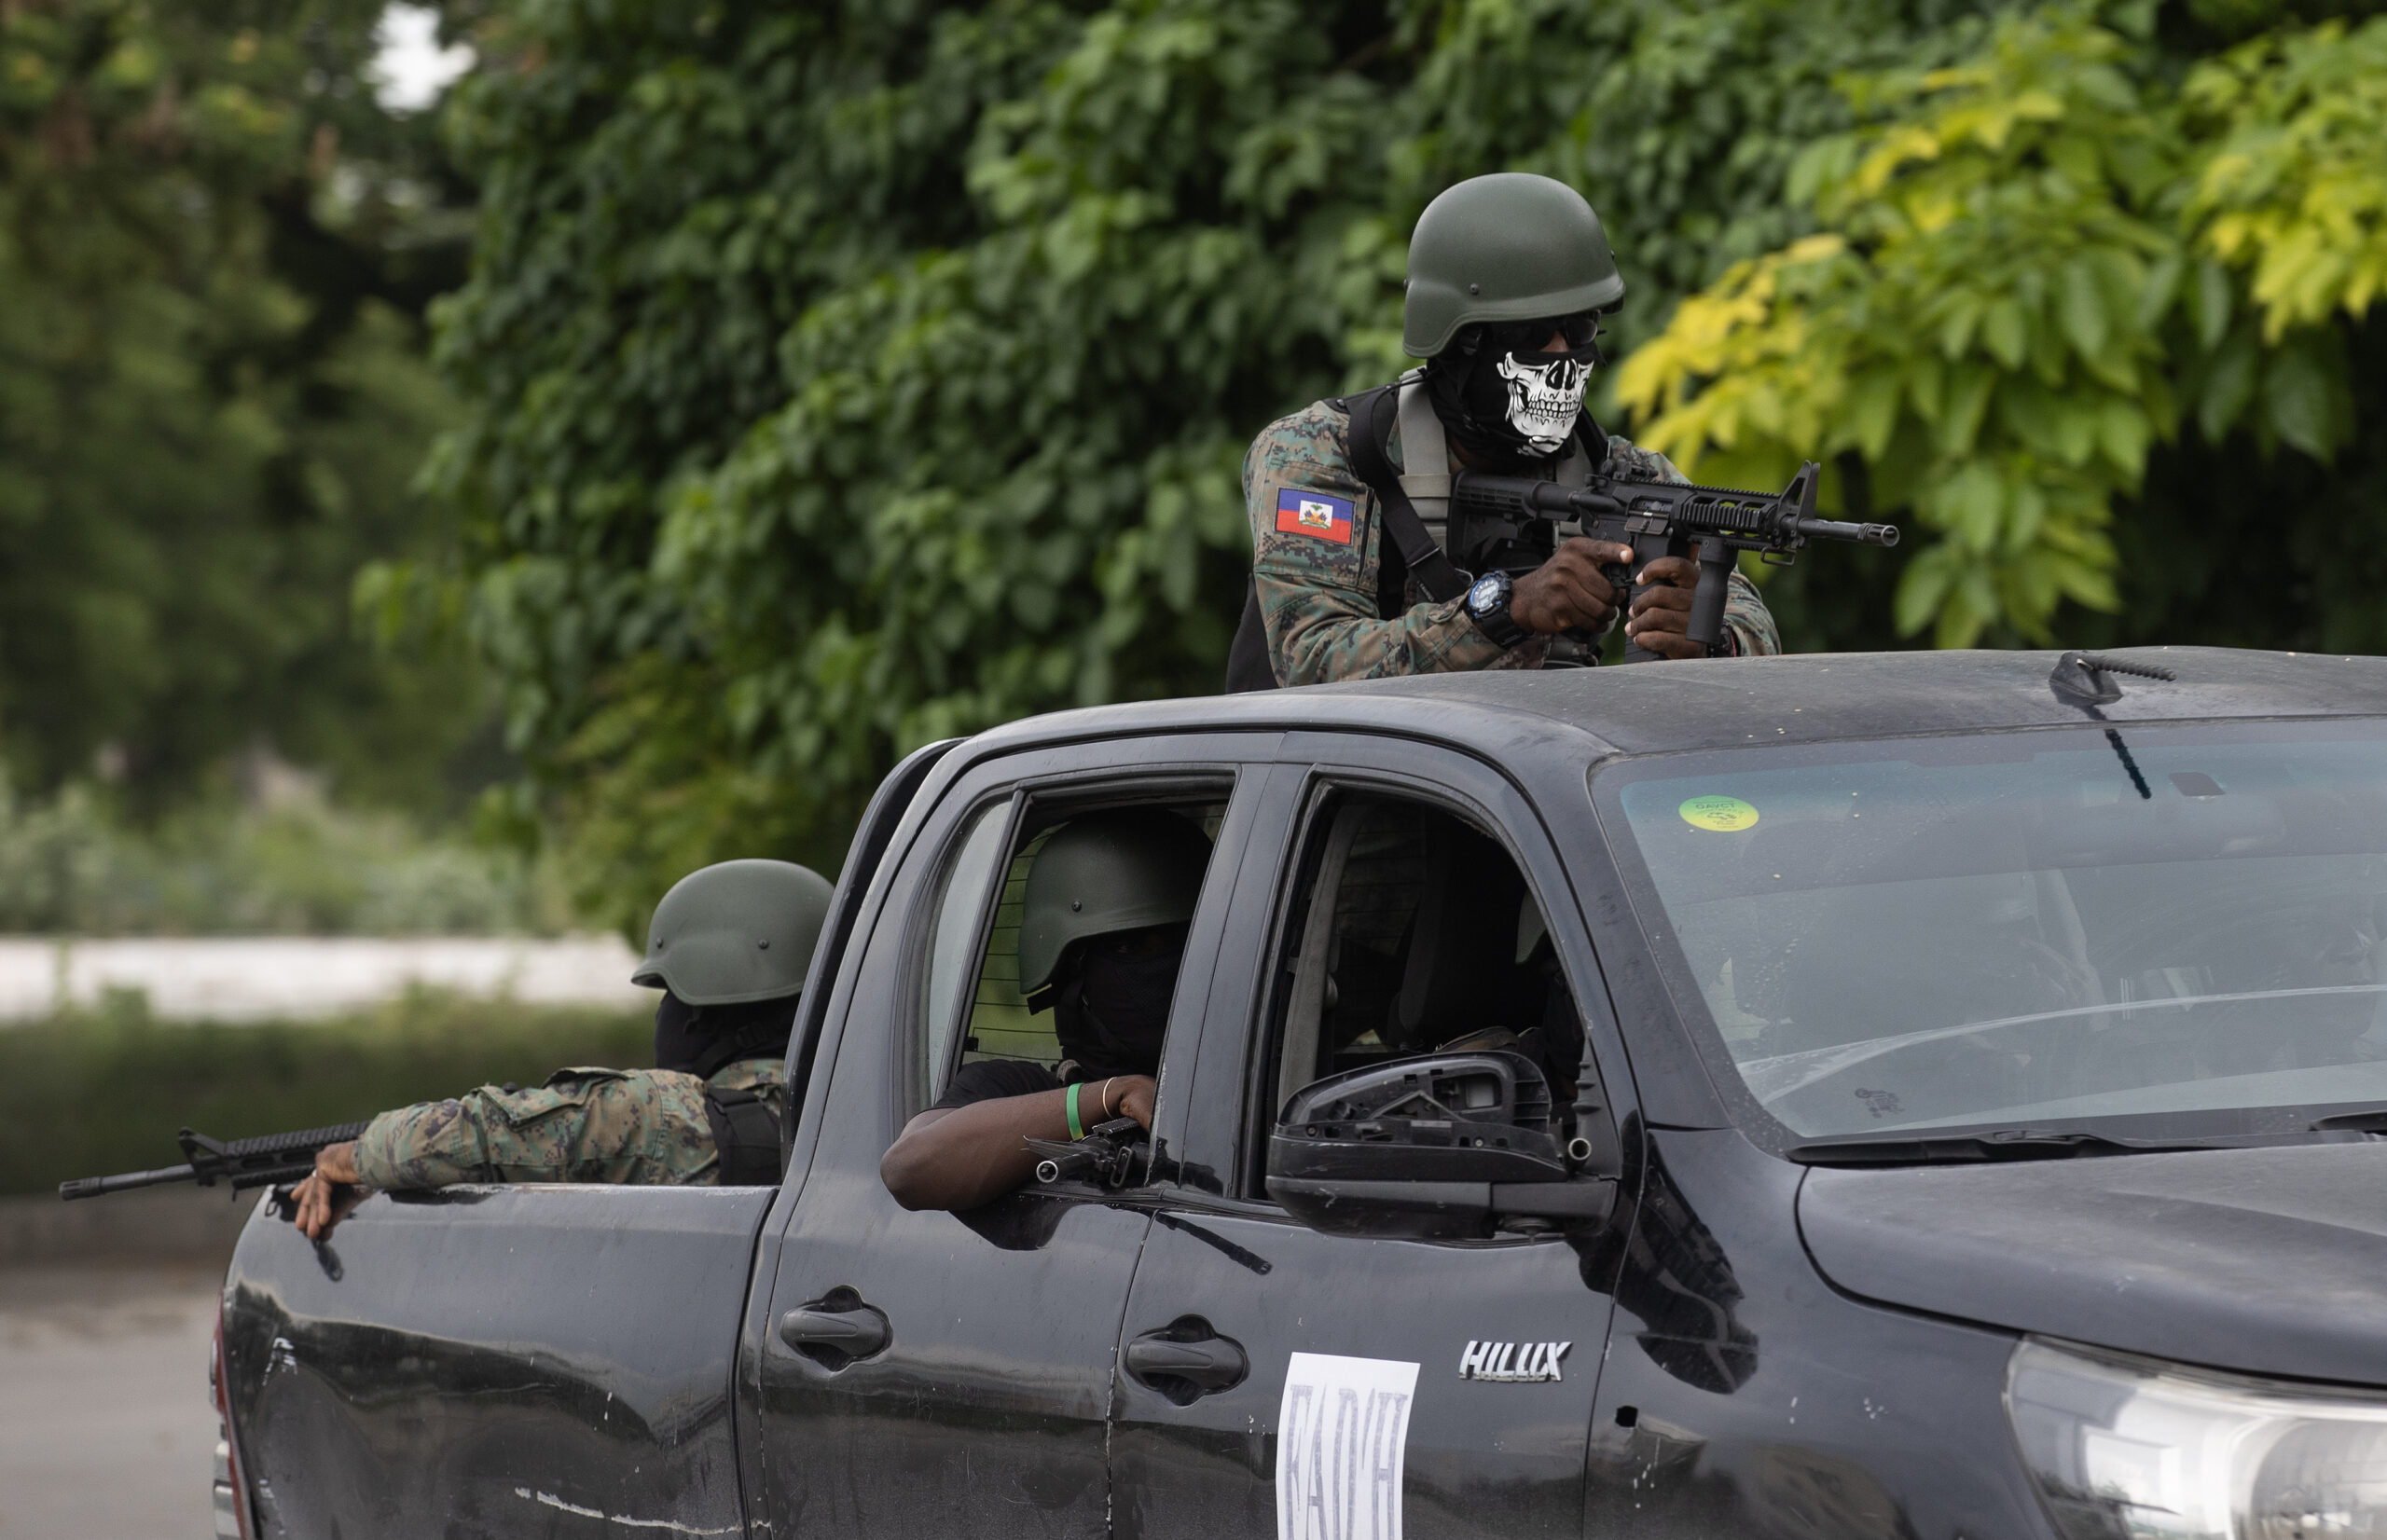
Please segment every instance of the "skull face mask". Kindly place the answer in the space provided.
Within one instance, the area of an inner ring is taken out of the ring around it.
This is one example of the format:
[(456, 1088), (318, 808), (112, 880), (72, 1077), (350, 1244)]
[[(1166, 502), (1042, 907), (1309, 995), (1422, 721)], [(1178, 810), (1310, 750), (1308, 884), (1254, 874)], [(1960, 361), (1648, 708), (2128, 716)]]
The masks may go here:
[[(1577, 431), (1591, 368), (1601, 361), (1594, 318), (1584, 316), (1464, 329), (1452, 347), (1428, 361), (1425, 384), (1436, 412), (1452, 437), (1471, 452), (1495, 462), (1547, 459), (1560, 452)], [(1570, 351), (1555, 352), (1539, 350), (1555, 329), (1566, 337)]]
[(1545, 458), (1556, 452), (1572, 433), (1584, 398), (1588, 371), (1582, 359), (1576, 354), (1527, 354), (1543, 362), (1521, 362), (1515, 352), (1508, 352), (1494, 365), (1499, 377), (1508, 382), (1507, 423), (1523, 444), (1522, 453), (1534, 458)]

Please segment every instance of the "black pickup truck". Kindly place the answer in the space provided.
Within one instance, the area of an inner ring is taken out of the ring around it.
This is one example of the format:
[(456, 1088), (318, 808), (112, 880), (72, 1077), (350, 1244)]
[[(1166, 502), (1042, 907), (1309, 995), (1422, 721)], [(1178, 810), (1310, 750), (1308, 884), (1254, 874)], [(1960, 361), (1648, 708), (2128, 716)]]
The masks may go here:
[[(885, 782), (853, 842), (796, 1024), (784, 1178), (777, 1188), (481, 1187), (369, 1198), (319, 1247), (261, 1203), (226, 1281), (217, 1356), (221, 1533), (244, 1536), (1009, 1536), (1327, 1540), (1556, 1535), (2268, 1540), (2387, 1533), (2387, 661), (2187, 649), (2118, 654), (2175, 681), (2035, 653), (1819, 656), (1416, 680), (1062, 713), (918, 751)], [(1042, 835), (1077, 814), (1128, 803), (1177, 809), (1214, 842), (1175, 997), (1152, 1131), (1122, 1167), (1039, 1184), (972, 1213), (906, 1212), (880, 1181), (881, 1155), (959, 1063), (1058, 1053), (1015, 986), (1017, 898)], [(1572, 1086), (1512, 1052), (1445, 1045), (1553, 1008), (1579, 1016), (1585, 1046)]]

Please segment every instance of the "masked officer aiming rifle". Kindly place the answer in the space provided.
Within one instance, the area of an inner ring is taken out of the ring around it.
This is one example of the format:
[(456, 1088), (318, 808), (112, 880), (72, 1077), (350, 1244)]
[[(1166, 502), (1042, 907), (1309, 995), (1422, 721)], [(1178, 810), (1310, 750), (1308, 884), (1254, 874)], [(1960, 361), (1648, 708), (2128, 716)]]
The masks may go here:
[[(1245, 458), (1244, 483), (1255, 549), (1252, 588), (1229, 661), (1229, 691), (1466, 669), (1542, 667), (1562, 633), (1599, 633), (1614, 624), (1617, 594), (1602, 570), (1632, 559), (1630, 546), (1576, 536), (1523, 576), (1456, 571), (1442, 548), (1453, 473), (1468, 469), (1581, 486), (1595, 473), (1648, 482), (1688, 482), (1666, 458), (1604, 433), (1581, 406), (1590, 370), (1599, 363), (1598, 317), (1618, 308), (1625, 290), (1596, 214), (1578, 192), (1545, 176), (1499, 172), (1454, 185), (1426, 208), (1413, 235), (1404, 312), (1404, 350), (1428, 363), (1387, 387), (1315, 405), (1265, 429)], [(1635, 646), (1663, 658), (1705, 654), (1685, 633), (1699, 568), (1690, 556), (1668, 556), (1639, 565), (1626, 634)], [(1753, 586), (1732, 572), (1723, 612), (1723, 650), (1742, 655), (1780, 652), (1778, 630)], [(1583, 643), (1560, 641), (1561, 660), (1589, 661)]]

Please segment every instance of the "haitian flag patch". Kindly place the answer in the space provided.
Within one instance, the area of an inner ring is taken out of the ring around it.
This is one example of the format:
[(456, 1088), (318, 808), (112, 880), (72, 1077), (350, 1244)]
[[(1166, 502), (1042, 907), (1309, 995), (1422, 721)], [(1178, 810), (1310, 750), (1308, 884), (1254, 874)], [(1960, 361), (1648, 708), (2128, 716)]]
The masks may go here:
[(1345, 545), (1352, 542), (1354, 504), (1347, 500), (1327, 494), (1296, 488), (1284, 488), (1278, 494), (1276, 528), (1278, 532), (1303, 534)]

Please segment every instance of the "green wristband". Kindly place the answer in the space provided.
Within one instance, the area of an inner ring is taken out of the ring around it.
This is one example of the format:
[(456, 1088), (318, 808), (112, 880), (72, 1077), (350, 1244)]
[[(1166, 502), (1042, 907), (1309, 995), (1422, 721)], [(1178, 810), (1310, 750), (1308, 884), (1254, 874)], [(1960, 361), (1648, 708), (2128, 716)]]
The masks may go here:
[(1086, 1136), (1079, 1115), (1078, 1099), (1082, 1082), (1072, 1082), (1067, 1087), (1066, 1105), (1068, 1123), (1071, 1139), (1079, 1140)]

